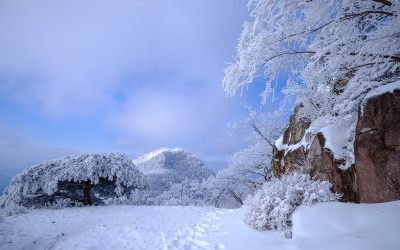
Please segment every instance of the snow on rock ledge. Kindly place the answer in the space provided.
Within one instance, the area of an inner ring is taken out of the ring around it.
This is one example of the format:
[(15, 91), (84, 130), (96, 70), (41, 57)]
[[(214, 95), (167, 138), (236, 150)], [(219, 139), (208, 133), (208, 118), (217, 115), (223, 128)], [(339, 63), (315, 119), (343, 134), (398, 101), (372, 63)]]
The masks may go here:
[[(335, 124), (329, 125), (320, 130), (326, 139), (324, 147), (330, 150), (336, 160), (344, 160), (342, 164), (338, 166), (343, 170), (346, 170), (354, 164), (354, 153), (353, 146), (355, 133), (355, 129), (357, 120), (354, 118), (343, 122), (339, 122)], [(353, 116), (356, 117), (356, 114)]]

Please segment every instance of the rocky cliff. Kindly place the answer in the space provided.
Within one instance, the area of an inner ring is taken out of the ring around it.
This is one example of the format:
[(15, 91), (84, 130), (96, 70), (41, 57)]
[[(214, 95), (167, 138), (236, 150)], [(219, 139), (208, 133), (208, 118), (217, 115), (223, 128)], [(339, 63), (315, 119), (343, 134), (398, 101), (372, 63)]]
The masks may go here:
[(357, 180), (358, 190), (361, 202), (371, 203), (400, 200), (400, 90), (397, 90), (392, 93), (388, 93), (369, 99), (364, 108), (360, 110), (356, 130), (356, 136), (354, 145), (355, 149), (355, 168), (357, 175)]
[(284, 132), (281, 138), (275, 143), (273, 160), (271, 164), (275, 177), (279, 177), (283, 174), (297, 169), (318, 179), (328, 181), (333, 184), (332, 191), (343, 194), (341, 201), (346, 202), (363, 202), (370, 203), (400, 200), (400, 89), (367, 98), (363, 107), (359, 111), (354, 142), (354, 164), (344, 169), (344, 160), (337, 156), (330, 148), (326, 146), (327, 140), (322, 132), (315, 134), (311, 144), (305, 144), (303, 139), (310, 124), (306, 119), (299, 117), (300, 106), (296, 107), (290, 119), (288, 128)]

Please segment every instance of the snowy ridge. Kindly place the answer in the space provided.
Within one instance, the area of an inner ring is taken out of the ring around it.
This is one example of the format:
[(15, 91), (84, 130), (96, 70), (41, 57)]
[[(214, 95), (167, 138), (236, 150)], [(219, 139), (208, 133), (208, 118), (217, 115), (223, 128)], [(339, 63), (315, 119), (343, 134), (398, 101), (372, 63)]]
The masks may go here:
[[(194, 158), (194, 156), (193, 156), (184, 150), (180, 148), (171, 149), (169, 148), (161, 148), (155, 150), (132, 161), (144, 175), (145, 174), (157, 173), (158, 172), (153, 170), (158, 169), (164, 169), (168, 168), (170, 169), (174, 167), (168, 166), (166, 164), (166, 157), (167, 157), (172, 154), (175, 155), (181, 154), (183, 155), (187, 155), (188, 160), (191, 160), (188, 158)], [(197, 160), (192, 161), (193, 162)], [(162, 171), (159, 172), (162, 173)]]
[[(139, 165), (143, 166), (143, 163), (147, 162), (153, 159), (158, 156), (164, 152), (171, 150), (168, 148), (161, 148), (159, 149), (153, 150), (153, 151), (136, 159), (132, 161), (135, 165)], [(140, 170), (143, 172), (149, 169), (143, 167)]]

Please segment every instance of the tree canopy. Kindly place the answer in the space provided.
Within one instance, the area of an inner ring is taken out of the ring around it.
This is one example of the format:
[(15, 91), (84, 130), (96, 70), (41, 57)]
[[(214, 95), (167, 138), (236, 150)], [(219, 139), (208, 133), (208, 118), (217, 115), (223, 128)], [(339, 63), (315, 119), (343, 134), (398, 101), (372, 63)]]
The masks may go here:
[(125, 154), (115, 153), (107, 154), (87, 154), (76, 156), (71, 156), (43, 162), (26, 169), (14, 177), (11, 183), (4, 192), (0, 202), (0, 206), (6, 206), (14, 204), (28, 206), (42, 206), (47, 202), (55, 202), (57, 198), (75, 200), (83, 203), (86, 205), (91, 205), (91, 194), (98, 199), (106, 199), (115, 196), (129, 195), (128, 191), (137, 188), (143, 188), (146, 184), (144, 183), (142, 175), (133, 163), (129, 160)]
[[(400, 0), (250, 0), (248, 4), (253, 21), (245, 23), (237, 48), (236, 60), (226, 68), (223, 83), (227, 95), (234, 95), (258, 77), (264, 77), (266, 86), (262, 94), (264, 104), (268, 97), (274, 94), (283, 75), (288, 78), (282, 92), (302, 106), (300, 115), (310, 121), (311, 125), (305, 137), (306, 144), (310, 145), (316, 133), (326, 126), (343, 122), (347, 124), (355, 123), (357, 117), (357, 113), (368, 94), (381, 86), (397, 82), (400, 78)], [(342, 145), (346, 152), (346, 168), (352, 163), (354, 132), (354, 128), (346, 139), (348, 145)]]

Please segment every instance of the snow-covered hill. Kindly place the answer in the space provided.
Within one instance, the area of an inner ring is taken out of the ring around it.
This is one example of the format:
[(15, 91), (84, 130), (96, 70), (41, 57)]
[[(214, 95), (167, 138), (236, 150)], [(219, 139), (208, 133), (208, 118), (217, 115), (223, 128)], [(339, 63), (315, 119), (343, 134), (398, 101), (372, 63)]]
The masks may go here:
[(173, 184), (180, 183), (186, 180), (191, 181), (195, 180), (200, 181), (216, 174), (208, 168), (200, 159), (184, 150), (179, 148), (172, 149), (166, 148), (161, 148), (151, 152), (132, 161), (143, 174), (144, 174), (151, 191), (154, 196), (168, 190)]
[(400, 244), (400, 201), (377, 204), (355, 204), (332, 202), (300, 207), (294, 212), (293, 229), (293, 239), (286, 239), (284, 233), (268, 231), (263, 232), (250, 228), (242, 220), (246, 208), (234, 209), (219, 209), (212, 207), (169, 207), (147, 206), (108, 206), (73, 208), (58, 210), (33, 210), (25, 214), (5, 218), (0, 224), (0, 249), (6, 249), (150, 249), (220, 249), (235, 250), (248, 249), (255, 250), (259, 249), (322, 250), (347, 250), (374, 250), (378, 249), (393, 250), (397, 249)]

